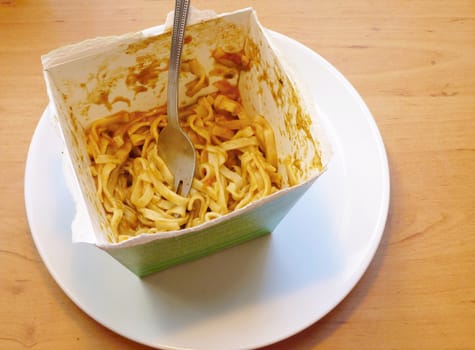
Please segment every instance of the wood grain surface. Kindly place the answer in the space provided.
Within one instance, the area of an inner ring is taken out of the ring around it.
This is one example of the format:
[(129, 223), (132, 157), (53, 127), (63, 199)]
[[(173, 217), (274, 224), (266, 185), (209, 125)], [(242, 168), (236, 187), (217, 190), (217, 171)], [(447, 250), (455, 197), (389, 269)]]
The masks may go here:
[[(255, 8), (263, 25), (298, 40), (323, 56), (347, 77), (367, 103), (381, 131), (388, 154), (391, 176), (391, 197), (389, 217), (381, 244), (367, 272), (353, 290), (332, 312), (304, 331), (268, 348), (281, 349), (475, 349), (475, 1), (332, 1), (326, 0), (262, 1), (196, 0), (192, 4), (201, 9), (212, 8), (219, 12), (250, 6)], [(48, 101), (39, 56), (57, 47), (93, 37), (136, 31), (161, 23), (173, 6), (173, 1), (128, 0), (78, 1), (43, 0), (31, 1), (0, 0), (0, 268), (0, 349), (147, 349), (106, 329), (83, 312), (66, 296), (47, 271), (34, 245), (25, 215), (23, 185), (25, 161), (32, 134)]]

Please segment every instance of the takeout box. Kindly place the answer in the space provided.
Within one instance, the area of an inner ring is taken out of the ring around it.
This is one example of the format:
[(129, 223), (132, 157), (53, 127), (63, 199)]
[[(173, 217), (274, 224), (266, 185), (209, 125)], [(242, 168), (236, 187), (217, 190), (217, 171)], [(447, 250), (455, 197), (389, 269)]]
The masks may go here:
[(85, 130), (93, 121), (121, 110), (142, 111), (166, 104), (167, 65), (170, 47), (170, 28), (166, 25), (142, 32), (113, 37), (103, 37), (60, 48), (42, 57), (47, 90), (65, 144), (66, 174), (76, 207), (76, 215), (72, 225), (73, 241), (90, 243), (107, 252), (138, 276), (144, 276), (182, 262), (189, 261), (271, 232), (303, 194), (326, 168), (331, 152), (321, 128), (311, 99), (303, 93), (302, 82), (298, 80), (273, 46), (253, 9), (243, 9), (232, 13), (217, 15), (211, 12), (191, 11), (182, 59), (198, 58), (211, 82), (192, 97), (185, 94), (186, 75), (182, 73), (180, 84), (180, 105), (187, 105), (216, 90), (213, 82), (224, 78), (212, 72), (214, 65), (210, 52), (222, 47), (228, 52), (243, 51), (250, 60), (249, 69), (236, 76), (224, 77), (229, 83), (238, 85), (244, 107), (252, 114), (257, 113), (265, 117), (272, 127), (275, 134), (279, 160), (295, 166), (301, 176), (301, 183), (288, 187), (245, 207), (201, 225), (176, 231), (140, 235), (119, 243), (112, 243), (107, 239), (110, 228), (103, 208), (97, 196), (85, 143)]

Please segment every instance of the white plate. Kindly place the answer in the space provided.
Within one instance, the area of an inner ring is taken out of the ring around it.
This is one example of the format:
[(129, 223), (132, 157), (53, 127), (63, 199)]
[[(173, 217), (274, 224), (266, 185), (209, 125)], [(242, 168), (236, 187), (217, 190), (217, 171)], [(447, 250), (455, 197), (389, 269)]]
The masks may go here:
[(81, 309), (97, 321), (115, 332), (140, 343), (159, 348), (226, 349), (239, 349), (259, 347), (273, 343), (295, 334), (323, 317), (347, 295), (364, 273), (375, 253), (383, 232), (389, 204), (389, 173), (385, 150), (377, 127), (364, 102), (344, 77), (326, 61), (308, 48), (281, 34), (270, 33), (272, 40), (287, 57), (300, 75), (305, 76), (322, 116), (322, 123), (330, 137), (334, 152), (329, 168), (297, 204), (272, 234), (199, 260), (172, 268), (141, 280), (101, 250), (85, 244), (72, 244), (70, 226), (74, 212), (72, 200), (67, 190), (62, 170), (61, 155), (63, 147), (51, 118), (51, 111), (47, 108), (33, 136), (26, 165), (25, 188), (26, 209), (33, 239), (46, 266), (58, 284)]

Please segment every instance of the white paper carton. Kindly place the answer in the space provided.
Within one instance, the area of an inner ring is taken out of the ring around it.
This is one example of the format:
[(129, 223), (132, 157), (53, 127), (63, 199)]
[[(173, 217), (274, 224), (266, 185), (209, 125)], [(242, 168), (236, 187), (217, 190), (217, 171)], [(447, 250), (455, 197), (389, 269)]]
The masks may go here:
[(140, 235), (120, 243), (112, 243), (107, 239), (110, 226), (98, 197), (90, 169), (90, 161), (86, 150), (84, 130), (94, 121), (122, 110), (142, 111), (166, 104), (167, 68), (170, 46), (170, 31), (166, 25), (142, 32), (113, 37), (98, 38), (58, 49), (43, 57), (44, 72), (49, 96), (56, 113), (71, 165), (68, 177), (77, 209), (73, 227), (73, 241), (94, 244), (106, 251), (140, 277), (175, 264), (194, 259), (272, 231), (300, 197), (325, 169), (330, 157), (328, 144), (318, 124), (318, 117), (309, 98), (304, 96), (299, 85), (306, 82), (295, 81), (290, 69), (277, 53), (251, 8), (217, 16), (212, 12), (193, 11), (186, 32), (186, 40), (182, 60), (197, 58), (206, 71), (210, 83), (193, 96), (186, 96), (185, 84), (194, 78), (183, 73), (180, 77), (180, 105), (184, 106), (194, 102), (200, 97), (216, 91), (215, 82), (224, 78), (217, 72), (211, 52), (220, 47), (229, 53), (243, 51), (251, 60), (249, 70), (225, 78), (230, 84), (238, 87), (243, 105), (250, 114), (261, 114), (271, 124), (276, 138), (280, 164), (287, 160), (298, 168), (303, 180), (300, 184), (286, 188), (243, 208), (202, 225), (176, 231)]

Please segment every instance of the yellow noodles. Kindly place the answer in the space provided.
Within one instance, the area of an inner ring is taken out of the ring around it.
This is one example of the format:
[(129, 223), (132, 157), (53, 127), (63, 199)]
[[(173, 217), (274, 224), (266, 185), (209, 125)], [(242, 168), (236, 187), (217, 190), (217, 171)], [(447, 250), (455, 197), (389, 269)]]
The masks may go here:
[[(103, 205), (112, 230), (111, 242), (118, 242), (142, 233), (150, 233), (180, 229), (194, 226), (219, 217), (275, 192), (282, 187), (282, 177), (277, 170), (277, 153), (273, 131), (267, 121), (261, 116), (249, 116), (238, 101), (226, 95), (218, 93), (199, 98), (197, 102), (181, 111), (182, 127), (187, 131), (196, 147), (197, 155), (197, 166), (191, 191), (186, 199), (172, 191), (173, 177), (157, 151), (157, 143), (161, 129), (166, 125), (167, 119), (165, 106), (144, 112), (121, 112), (94, 122), (86, 131), (88, 152), (91, 160), (91, 168), (96, 184), (98, 196)], [(199, 69), (191, 66), (190, 70)]]

